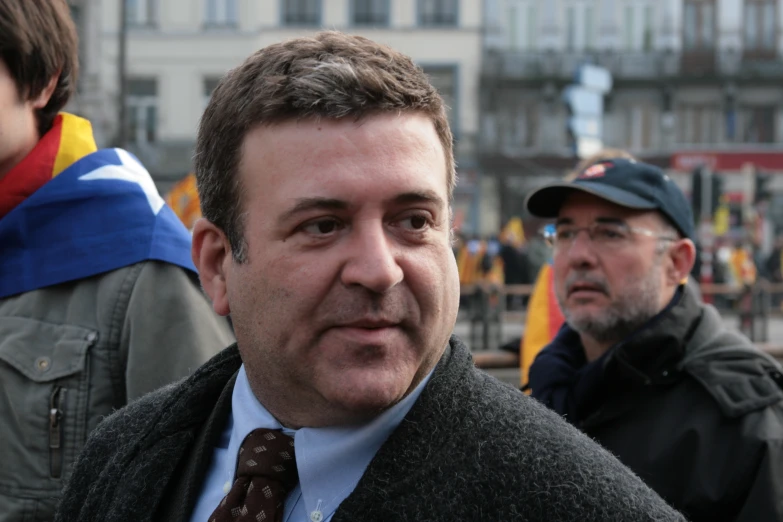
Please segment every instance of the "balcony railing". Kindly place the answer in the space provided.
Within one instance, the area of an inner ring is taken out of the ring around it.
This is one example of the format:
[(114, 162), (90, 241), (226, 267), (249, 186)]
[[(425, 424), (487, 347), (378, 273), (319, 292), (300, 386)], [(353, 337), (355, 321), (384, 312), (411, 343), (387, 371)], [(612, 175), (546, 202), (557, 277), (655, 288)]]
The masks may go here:
[(702, 76), (752, 78), (778, 80), (783, 79), (783, 59), (779, 56), (757, 56), (730, 49), (702, 49), (679, 52), (667, 51), (599, 51), (592, 52), (550, 51), (490, 51), (485, 55), (483, 73), (486, 78), (523, 81), (550, 80), (561, 80), (570, 81), (579, 65), (589, 63), (606, 67), (616, 80), (655, 80), (663, 78)]
[(557, 79), (570, 80), (580, 64), (590, 63), (605, 67), (618, 79), (654, 79), (677, 74), (679, 66), (678, 57), (673, 53), (655, 52), (540, 52), (501, 51), (488, 53), (485, 59), (484, 75), (512, 80)]

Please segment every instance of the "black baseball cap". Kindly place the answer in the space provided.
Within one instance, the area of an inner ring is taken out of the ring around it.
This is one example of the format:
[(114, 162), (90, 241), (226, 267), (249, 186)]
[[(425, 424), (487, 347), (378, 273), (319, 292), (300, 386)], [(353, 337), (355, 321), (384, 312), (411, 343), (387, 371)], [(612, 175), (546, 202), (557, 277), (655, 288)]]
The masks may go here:
[(597, 162), (586, 168), (572, 181), (549, 184), (536, 190), (527, 197), (525, 206), (532, 215), (542, 218), (556, 218), (567, 195), (574, 191), (585, 192), (626, 208), (642, 210), (659, 210), (684, 237), (695, 240), (693, 215), (690, 204), (678, 186), (658, 167), (633, 160), (617, 158)]

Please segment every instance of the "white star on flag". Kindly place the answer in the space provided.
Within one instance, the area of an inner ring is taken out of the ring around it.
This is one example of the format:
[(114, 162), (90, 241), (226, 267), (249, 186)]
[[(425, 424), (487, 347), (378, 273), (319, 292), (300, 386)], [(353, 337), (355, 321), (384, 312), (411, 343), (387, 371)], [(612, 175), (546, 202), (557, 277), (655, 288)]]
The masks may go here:
[(146, 169), (127, 152), (122, 149), (114, 149), (121, 161), (121, 165), (105, 165), (87, 174), (80, 176), (79, 180), (85, 181), (110, 179), (130, 182), (138, 184), (145, 195), (152, 211), (156, 216), (165, 203), (158, 192), (150, 175)]

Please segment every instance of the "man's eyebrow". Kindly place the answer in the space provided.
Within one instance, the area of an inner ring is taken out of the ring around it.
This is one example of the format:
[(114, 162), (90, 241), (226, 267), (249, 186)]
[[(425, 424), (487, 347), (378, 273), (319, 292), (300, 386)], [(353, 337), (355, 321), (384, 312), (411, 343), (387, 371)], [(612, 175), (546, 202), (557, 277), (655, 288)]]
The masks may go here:
[[(296, 215), (302, 213), (315, 210), (346, 211), (352, 206), (346, 201), (334, 198), (318, 197), (305, 197), (298, 198), (293, 206), (280, 215), (278, 222), (283, 223), (289, 220)], [(435, 191), (425, 190), (402, 193), (393, 197), (389, 201), (394, 204), (401, 205), (415, 203), (433, 203), (439, 206), (444, 206), (444, 200)]]
[(391, 202), (399, 205), (415, 203), (427, 203), (434, 204), (440, 207), (444, 206), (445, 202), (435, 191), (427, 190), (415, 191), (403, 193), (391, 198)]
[(297, 199), (293, 207), (284, 212), (278, 219), (278, 223), (284, 223), (296, 215), (305, 212), (315, 210), (329, 210), (333, 211), (340, 210), (345, 210), (349, 208), (349, 203), (345, 201), (333, 198), (315, 197), (306, 197)]
[(606, 217), (599, 217), (594, 220), (598, 223), (611, 224), (626, 224), (625, 220), (621, 219), (622, 218)]
[(561, 225), (573, 224), (573, 219), (569, 218), (558, 218), (555, 224), (556, 226)]

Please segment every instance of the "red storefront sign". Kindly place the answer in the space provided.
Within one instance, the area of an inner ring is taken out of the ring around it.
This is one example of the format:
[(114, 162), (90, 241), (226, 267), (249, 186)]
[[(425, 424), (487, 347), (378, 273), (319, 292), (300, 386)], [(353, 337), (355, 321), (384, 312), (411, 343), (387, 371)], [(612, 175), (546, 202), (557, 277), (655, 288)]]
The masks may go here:
[(696, 168), (703, 165), (714, 171), (740, 171), (745, 164), (752, 164), (758, 169), (769, 171), (783, 171), (783, 152), (746, 152), (702, 151), (682, 151), (671, 155), (670, 169), (683, 172), (691, 172)]

